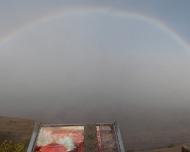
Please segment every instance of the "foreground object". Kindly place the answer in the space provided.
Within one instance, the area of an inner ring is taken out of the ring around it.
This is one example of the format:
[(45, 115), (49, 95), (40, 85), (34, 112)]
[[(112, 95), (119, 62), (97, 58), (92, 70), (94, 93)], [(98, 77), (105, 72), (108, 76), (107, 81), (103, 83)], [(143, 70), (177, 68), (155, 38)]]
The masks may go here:
[(117, 123), (109, 123), (87, 124), (76, 125), (60, 124), (42, 124), (31, 120), (15, 118), (0, 117), (0, 152), (125, 152), (125, 150)]
[(108, 124), (105, 123), (101, 124), (96, 124), (74, 125), (68, 125), (62, 124), (58, 125), (54, 124), (40, 124), (38, 128), (34, 131), (36, 138), (34, 138), (31, 141), (28, 151), (39, 152), (125, 152), (120, 133), (116, 123), (112, 123)]

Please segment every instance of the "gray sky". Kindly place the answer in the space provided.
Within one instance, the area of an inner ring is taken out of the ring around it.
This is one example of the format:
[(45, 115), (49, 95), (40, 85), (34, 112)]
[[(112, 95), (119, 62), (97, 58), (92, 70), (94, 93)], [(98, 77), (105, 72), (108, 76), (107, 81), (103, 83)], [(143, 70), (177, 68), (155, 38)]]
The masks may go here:
[[(147, 131), (152, 130), (154, 134), (157, 129), (167, 128), (169, 124), (186, 121), (189, 117), (182, 117), (186, 111), (189, 115), (188, 109), (190, 97), (190, 74), (189, 70), (190, 64), (190, 50), (188, 42), (190, 38), (190, 33), (188, 32), (189, 20), (188, 0), (176, 1), (172, 0), (155, 0), (107, 1), (57, 1), (38, 0), (28, 1), (6, 1), (0, 0), (0, 100), (1, 104), (0, 109), (0, 114), (3, 115), (27, 117), (50, 122), (55, 121), (67, 122), (106, 121), (118, 120), (125, 135), (128, 130), (128, 137), (132, 148), (134, 143), (133, 137)], [(178, 131), (185, 126), (180, 126)], [(188, 128), (190, 124), (184, 127)], [(172, 131), (167, 134), (172, 134)]]
[(1, 21), (1, 37), (6, 36), (10, 32), (16, 30), (26, 24), (26, 23), (34, 21), (38, 18), (46, 16), (50, 14), (55, 11), (60, 11), (66, 8), (81, 7), (89, 6), (92, 7), (109, 7), (113, 9), (120, 10), (135, 12), (143, 13), (144, 15), (152, 17), (161, 20), (173, 29), (177, 31), (176, 32), (189, 42), (189, 35), (188, 28), (190, 24), (189, 17), (189, 9), (190, 2), (187, 0), (166, 0), (168, 1), (162, 0), (141, 0), (143, 1), (135, 0), (123, 0), (125, 1), (119, 0), (116, 1), (112, 0), (95, 0), (97, 1), (91, 0), (80, 0), (76, 1), (70, 0), (69, 1), (57, 0), (53, 1), (43, 0), (37, 1), (39, 0), (28, 1), (20, 0), (16, 1), (12, 0), (12, 1), (1, 0), (0, 10), (1, 16), (0, 14)]

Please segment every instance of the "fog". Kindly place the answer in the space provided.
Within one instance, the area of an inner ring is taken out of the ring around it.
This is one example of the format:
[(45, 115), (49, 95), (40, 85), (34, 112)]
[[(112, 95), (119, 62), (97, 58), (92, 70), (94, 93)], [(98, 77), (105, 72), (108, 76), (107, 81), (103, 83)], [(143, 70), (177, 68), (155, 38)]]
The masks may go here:
[(48, 122), (76, 123), (85, 122), (108, 122), (117, 120), (119, 124), (126, 142), (129, 149), (136, 149), (156, 147), (177, 143), (186, 142), (190, 139), (189, 129), (190, 125), (189, 121), (190, 117), (189, 105), (190, 95), (190, 74), (189, 70), (190, 64), (189, 48), (185, 48), (175, 39), (171, 33), (162, 27), (140, 17), (133, 17), (129, 15), (120, 16), (104, 12), (82, 12), (78, 13), (72, 12), (43, 22), (37, 23), (32, 27), (26, 30), (22, 31), (1, 47), (0, 56), (0, 115), (22, 117), (34, 119), (39, 121)]

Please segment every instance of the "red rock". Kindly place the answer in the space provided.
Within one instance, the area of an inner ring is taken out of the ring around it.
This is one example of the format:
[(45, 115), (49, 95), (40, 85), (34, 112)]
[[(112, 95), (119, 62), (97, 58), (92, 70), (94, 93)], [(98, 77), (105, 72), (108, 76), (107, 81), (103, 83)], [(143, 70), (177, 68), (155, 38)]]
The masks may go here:
[(40, 152), (67, 152), (67, 150), (63, 145), (55, 144), (50, 144), (48, 145), (47, 145), (43, 147), (38, 151)]

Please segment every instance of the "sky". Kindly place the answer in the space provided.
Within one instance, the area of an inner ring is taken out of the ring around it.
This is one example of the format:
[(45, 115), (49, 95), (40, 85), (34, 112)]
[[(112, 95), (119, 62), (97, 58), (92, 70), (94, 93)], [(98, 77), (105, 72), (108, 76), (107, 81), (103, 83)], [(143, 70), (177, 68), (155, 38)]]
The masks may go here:
[[(150, 0), (100, 1), (90, 0), (86, 1), (82, 0), (76, 1), (71, 0), (67, 1), (60, 0), (6, 1), (0, 0), (0, 97), (0, 115), (24, 117), (46, 122), (100, 122), (117, 120), (130, 147), (147, 148), (169, 144), (174, 137), (179, 139), (190, 126), (186, 121), (189, 120), (190, 80), (190, 74), (189, 70), (190, 64), (190, 45), (189, 47), (190, 33), (187, 29), (190, 25), (188, 5), (190, 4), (189, 0), (183, 0), (179, 1), (175, 0)], [(155, 135), (155, 139), (159, 139), (167, 132), (167, 136), (156, 144), (148, 145), (152, 139), (151, 133)], [(141, 137), (146, 135), (147, 139), (143, 141)], [(179, 143), (179, 140), (175, 140), (174, 143)]]

